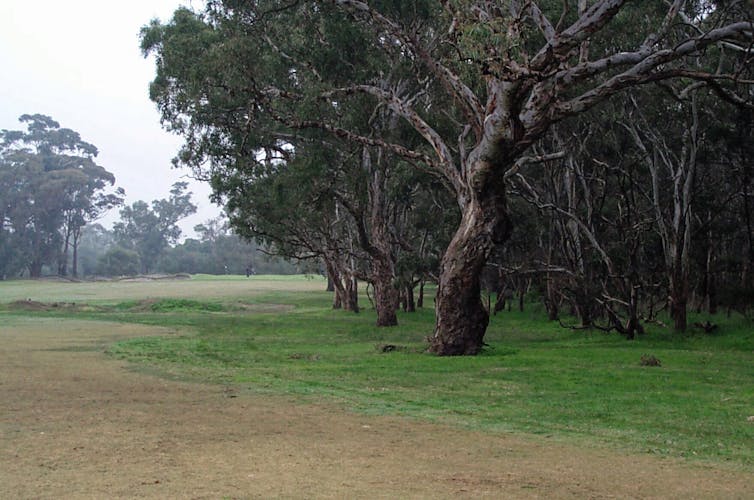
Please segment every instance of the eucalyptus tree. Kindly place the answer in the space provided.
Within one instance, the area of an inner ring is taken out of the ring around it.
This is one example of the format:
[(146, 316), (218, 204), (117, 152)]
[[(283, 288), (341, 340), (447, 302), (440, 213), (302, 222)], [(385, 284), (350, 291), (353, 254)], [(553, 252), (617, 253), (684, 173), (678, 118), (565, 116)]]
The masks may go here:
[(22, 255), (31, 276), (36, 277), (41, 274), (42, 266), (57, 259), (60, 274), (67, 275), (68, 248), (74, 246), (73, 270), (76, 274), (76, 253), (81, 227), (100, 216), (103, 212), (119, 204), (122, 198), (122, 190), (105, 191), (115, 183), (114, 176), (95, 162), (98, 151), (96, 147), (82, 140), (79, 134), (71, 129), (63, 128), (49, 116), (37, 115), (22, 115), (19, 120), (26, 125), (27, 131), (13, 131), (3, 130), (0, 134), (2, 162), (0, 177), (0, 197), (3, 219), (3, 230), (14, 243), (18, 255)]
[(118, 244), (125, 249), (137, 252), (142, 272), (147, 273), (152, 272), (160, 256), (169, 245), (177, 242), (181, 235), (181, 230), (176, 223), (182, 219), (196, 212), (196, 207), (191, 200), (192, 192), (187, 192), (188, 182), (175, 182), (171, 189), (168, 199), (153, 200), (151, 206), (145, 202), (140, 200), (135, 202), (130, 206), (123, 207), (120, 211), (121, 220), (113, 225), (114, 238)]
[[(216, 168), (230, 165), (228, 158), (252, 157), (260, 147), (304, 135), (315, 129), (361, 145), (382, 148), (441, 178), (454, 194), (461, 213), (459, 227), (443, 255), (436, 305), (436, 326), (429, 349), (440, 355), (476, 354), (481, 348), (489, 317), (480, 297), (480, 274), (492, 250), (509, 238), (512, 225), (506, 194), (506, 180), (526, 166), (557, 157), (559, 152), (532, 153), (531, 148), (555, 123), (584, 112), (628, 87), (680, 77), (706, 82), (727, 99), (742, 99), (733, 93), (739, 74), (728, 65), (724, 73), (700, 71), (686, 62), (709, 53), (726, 60), (727, 46), (747, 52), (754, 28), (740, 4), (675, 1), (667, 3), (614, 0), (566, 2), (446, 0), (384, 1), (334, 0), (286, 2), (269, 0), (245, 2), (210, 0), (203, 15), (180, 9), (168, 26), (155, 22), (143, 32), (143, 50), (157, 55), (157, 74), (151, 90), (168, 126), (187, 138), (182, 162), (196, 166), (212, 157)], [(339, 111), (364, 106), (365, 99), (390, 110), (413, 130), (405, 139), (367, 134)], [(167, 30), (186, 35), (177, 40), (166, 37)]]

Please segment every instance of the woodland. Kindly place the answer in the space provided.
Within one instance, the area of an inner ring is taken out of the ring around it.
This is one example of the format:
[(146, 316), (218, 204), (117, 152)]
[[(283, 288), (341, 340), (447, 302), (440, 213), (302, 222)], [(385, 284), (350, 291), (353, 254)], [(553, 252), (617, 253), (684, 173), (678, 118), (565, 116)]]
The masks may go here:
[(744, 1), (620, 1), (342, 0), (210, 1), (200, 11), (180, 7), (169, 22), (154, 20), (141, 30), (142, 51), (156, 59), (156, 75), (149, 91), (167, 129), (186, 139), (175, 162), (211, 183), (216, 199), (225, 205), (232, 226), (241, 236), (259, 239), (283, 257), (321, 261), (335, 291), (334, 306), (358, 311), (357, 280), (369, 283), (380, 326), (397, 325), (396, 310), (422, 303), (424, 283), (437, 282), (435, 332), (429, 337), (429, 350), (439, 355), (478, 354), (491, 315), (515, 298), (538, 297), (553, 321), (564, 315), (576, 318), (572, 328), (597, 327), (635, 339), (649, 322), (666, 323), (678, 333), (687, 330), (689, 310), (735, 310), (746, 313), (752, 302), (754, 252), (751, 191), (753, 149), (752, 4)]

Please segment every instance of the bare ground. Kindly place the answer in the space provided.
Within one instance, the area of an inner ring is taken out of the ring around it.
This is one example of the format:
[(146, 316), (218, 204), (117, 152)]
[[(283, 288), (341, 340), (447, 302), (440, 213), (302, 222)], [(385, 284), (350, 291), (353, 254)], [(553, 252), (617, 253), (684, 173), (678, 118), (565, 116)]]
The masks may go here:
[(603, 450), (576, 447), (518, 435), (489, 435), (403, 419), (354, 415), (327, 405), (302, 405), (286, 399), (247, 395), (226, 387), (170, 381), (128, 370), (126, 365), (102, 354), (107, 344), (121, 338), (163, 333), (158, 329), (132, 325), (44, 319), (11, 319), (0, 317), (0, 498), (102, 498), (125, 497), (177, 498), (585, 498), (754, 498), (754, 476), (748, 471)]

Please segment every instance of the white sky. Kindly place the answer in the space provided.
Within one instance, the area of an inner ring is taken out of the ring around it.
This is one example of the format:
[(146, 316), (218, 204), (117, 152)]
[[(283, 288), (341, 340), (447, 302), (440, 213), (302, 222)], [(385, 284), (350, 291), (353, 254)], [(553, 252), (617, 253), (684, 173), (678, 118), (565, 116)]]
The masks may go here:
[[(0, 5), (0, 129), (25, 130), (17, 118), (23, 114), (46, 114), (59, 122), (61, 126), (78, 131), (83, 139), (99, 148), (98, 163), (115, 175), (116, 185), (125, 188), (128, 205), (137, 200), (148, 201), (168, 197), (171, 184), (179, 180), (189, 180), (194, 201), (199, 207), (198, 213), (181, 223), (185, 236), (193, 236), (193, 226), (219, 214), (221, 210), (208, 201), (209, 185), (185, 178), (189, 171), (172, 169), (171, 161), (183, 140), (162, 130), (155, 105), (148, 99), (148, 85), (154, 75), (154, 61), (143, 59), (139, 47), (139, 29), (155, 17), (167, 22), (178, 5), (191, 5), (190, 0), (132, 0), (124, 2), (101, 0), (1, 0)], [(100, 222), (108, 228), (119, 218), (115, 209)], [(195, 7), (203, 4), (198, 0), (194, 0)]]

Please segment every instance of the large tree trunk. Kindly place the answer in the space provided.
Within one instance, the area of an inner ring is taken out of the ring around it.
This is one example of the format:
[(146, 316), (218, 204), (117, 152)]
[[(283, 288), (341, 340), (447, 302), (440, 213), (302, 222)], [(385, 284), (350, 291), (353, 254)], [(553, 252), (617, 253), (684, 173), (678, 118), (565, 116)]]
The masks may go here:
[(489, 320), (489, 314), (482, 302), (480, 281), (482, 270), (493, 248), (507, 240), (510, 234), (511, 225), (508, 216), (502, 178), (499, 183), (490, 182), (466, 204), (460, 224), (443, 257), (436, 301), (436, 324), (429, 350), (437, 355), (473, 355), (479, 353), (484, 344), (483, 340)]
[(370, 255), (372, 259), (372, 276), (375, 293), (375, 306), (377, 314), (377, 326), (394, 326), (398, 325), (397, 310), (400, 301), (398, 289), (394, 286), (395, 274), (395, 259), (391, 243), (390, 221), (388, 214), (388, 201), (386, 195), (386, 177), (383, 164), (385, 159), (381, 151), (379, 151), (374, 165), (368, 149), (364, 148), (362, 154), (362, 167), (366, 169), (371, 175), (368, 187), (370, 230), (370, 238), (363, 238), (362, 246)]
[(398, 323), (396, 311), (396, 305), (398, 302), (398, 291), (393, 284), (393, 279), (394, 275), (391, 263), (385, 259), (379, 258), (373, 258), (372, 265), (372, 276), (375, 295), (375, 306), (377, 314), (377, 326), (396, 326)]

